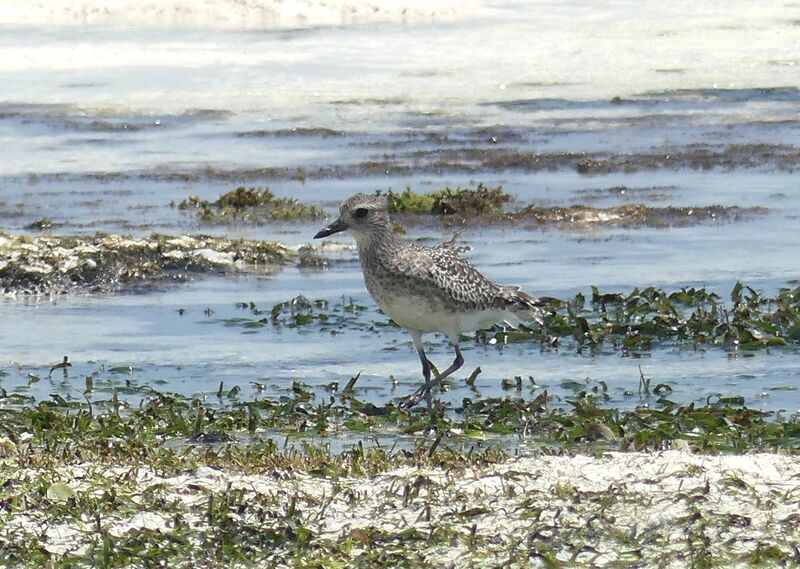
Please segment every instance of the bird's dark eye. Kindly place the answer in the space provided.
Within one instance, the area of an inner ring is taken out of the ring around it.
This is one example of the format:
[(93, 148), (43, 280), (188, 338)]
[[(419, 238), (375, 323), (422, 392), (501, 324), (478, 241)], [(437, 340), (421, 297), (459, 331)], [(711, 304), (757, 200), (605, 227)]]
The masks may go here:
[(353, 212), (353, 217), (359, 219), (366, 217), (368, 213), (368, 209), (366, 208), (358, 208)]

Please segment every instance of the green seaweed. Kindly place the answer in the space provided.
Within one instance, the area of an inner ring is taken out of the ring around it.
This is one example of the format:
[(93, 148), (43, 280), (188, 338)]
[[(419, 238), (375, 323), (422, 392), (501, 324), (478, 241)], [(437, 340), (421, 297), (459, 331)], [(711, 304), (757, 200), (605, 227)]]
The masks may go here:
[(502, 190), (501, 186), (489, 187), (481, 183), (474, 189), (460, 188), (446, 188), (425, 194), (414, 193), (409, 187), (399, 194), (390, 191), (386, 194), (389, 205), (389, 211), (395, 213), (430, 214), (441, 216), (447, 216), (456, 215), (462, 217), (471, 217), (492, 212), (499, 212), (505, 204), (511, 201), (511, 196)]
[[(732, 303), (726, 303), (719, 295), (704, 288), (686, 287), (672, 292), (650, 287), (625, 292), (604, 293), (594, 286), (589, 300), (580, 292), (567, 301), (551, 298), (543, 299), (547, 308), (543, 325), (521, 325), (514, 330), (498, 326), (476, 332), (475, 339), (483, 343), (501, 343), (536, 342), (549, 349), (570, 346), (579, 351), (585, 349), (596, 350), (606, 346), (624, 353), (647, 352), (664, 342), (716, 346), (739, 351), (750, 351), (800, 344), (800, 287), (782, 289), (774, 296), (768, 297), (737, 282), (731, 293)], [(237, 317), (222, 320), (228, 326), (256, 328), (281, 326), (334, 333), (346, 330), (369, 330), (396, 325), (391, 321), (378, 319), (364, 307), (344, 298), (334, 303), (319, 299), (313, 301), (301, 296), (272, 306), (270, 319), (263, 317), (264, 310), (252, 303), (243, 303), (243, 308), (248, 308), (256, 318)]]
[(221, 195), (215, 202), (202, 199), (197, 196), (191, 196), (181, 201), (177, 208), (181, 210), (194, 212), (204, 223), (219, 224), (235, 222), (244, 222), (263, 223), (269, 221), (293, 221), (318, 219), (326, 216), (320, 208), (304, 204), (293, 198), (279, 198), (267, 189), (253, 187), (249, 188), (240, 187)]
[(605, 344), (626, 351), (646, 351), (651, 349), (654, 339), (727, 346), (738, 350), (754, 350), (797, 343), (796, 331), (800, 321), (800, 287), (782, 290), (773, 297), (765, 297), (748, 287), (749, 295), (739, 293), (742, 285), (738, 283), (733, 290), (733, 305), (726, 305), (718, 295), (703, 288), (687, 287), (673, 293), (654, 288), (635, 289), (629, 293), (602, 293), (594, 286), (589, 308), (585, 306), (585, 297), (580, 293), (560, 308), (547, 313), (544, 326), (538, 329), (521, 328), (515, 331), (507, 331), (497, 328), (477, 333), (480, 339), (506, 342), (539, 341), (553, 344), (553, 337), (572, 337), (578, 347), (596, 348)]
[(390, 190), (386, 193), (389, 211), (393, 213), (401, 213), (428, 214), (432, 212), (434, 205), (434, 197), (430, 194), (420, 194), (412, 191), (408, 186), (405, 190), (400, 193), (395, 193)]

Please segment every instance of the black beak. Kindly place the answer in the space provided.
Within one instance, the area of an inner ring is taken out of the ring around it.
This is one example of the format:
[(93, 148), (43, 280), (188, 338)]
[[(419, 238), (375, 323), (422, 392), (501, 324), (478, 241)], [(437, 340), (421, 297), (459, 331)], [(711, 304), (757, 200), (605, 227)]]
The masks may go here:
[(331, 235), (348, 229), (350, 227), (340, 219), (338, 219), (332, 223), (315, 234), (314, 239), (323, 238)]

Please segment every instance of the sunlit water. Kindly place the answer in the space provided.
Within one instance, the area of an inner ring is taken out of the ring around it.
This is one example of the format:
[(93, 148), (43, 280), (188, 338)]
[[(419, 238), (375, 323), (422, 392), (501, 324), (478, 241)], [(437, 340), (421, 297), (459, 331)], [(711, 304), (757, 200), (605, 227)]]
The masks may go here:
[[(300, 182), (289, 174), (258, 174), (257, 169), (348, 167), (387, 155), (406, 164), (414, 152), (453, 148), (503, 147), (538, 152), (632, 152), (741, 144), (796, 144), (799, 134), (800, 4), (741, 2), (699, 8), (694, 3), (618, 2), (601, 6), (576, 2), (487, 2), (468, 5), (408, 3), (407, 9), (363, 10), (363, 4), (301, 5), (205, 3), (181, 11), (178, 1), (146, 6), (132, 16), (123, 2), (44, 4), (22, 9), (0, 1), (0, 166), (0, 224), (13, 233), (44, 217), (54, 221), (53, 233), (207, 232), (304, 244), (318, 228), (309, 223), (226, 227), (206, 227), (173, 206), (192, 193), (211, 200), (242, 182), (327, 208), (356, 191), (500, 183), (522, 203), (607, 206), (628, 203), (697, 206), (716, 204), (767, 207), (771, 213), (748, 221), (665, 229), (602, 228), (590, 231), (471, 228), (461, 238), (474, 247), (468, 257), (491, 278), (540, 294), (567, 298), (591, 286), (624, 292), (634, 287), (707, 286), (724, 297), (737, 279), (771, 293), (798, 277), (800, 195), (795, 174), (774, 165), (729, 171), (662, 169), (581, 177), (576, 171), (444, 173), (410, 169), (408, 174), (311, 176)], [(319, 388), (362, 372), (357, 385), (363, 396), (381, 402), (410, 393), (420, 378), (416, 356), (404, 331), (384, 327), (377, 333), (345, 330), (338, 335), (265, 327), (250, 335), (221, 321), (241, 314), (234, 303), (251, 300), (265, 309), (299, 294), (334, 301), (343, 296), (372, 307), (352, 249), (324, 272), (288, 268), (273, 276), (209, 277), (140, 294), (1, 300), (3, 389), (44, 397), (52, 392), (82, 400), (85, 375), (94, 374), (98, 398), (127, 382), (213, 398), (220, 385), (242, 387), (240, 398), (281, 395), (294, 379)], [(536, 345), (480, 346), (466, 341), (464, 376), (481, 365), (476, 394), (459, 381), (442, 398), (456, 404), (464, 397), (534, 395), (545, 389), (561, 398), (573, 393), (564, 382), (607, 383), (612, 405), (629, 407), (643, 402), (637, 392), (640, 372), (673, 388), (672, 400), (704, 402), (715, 395), (743, 395), (750, 406), (793, 411), (799, 409), (797, 350), (788, 347), (744, 355), (713, 346), (698, 352), (684, 346), (658, 345), (642, 358), (623, 357), (619, 352), (579, 353), (570, 346), (544, 352)], [(430, 357), (442, 366), (453, 357), (442, 339), (431, 336)], [(432, 242), (448, 237), (452, 230), (412, 229), (409, 236)], [(501, 378), (526, 377), (521, 394), (500, 389)], [(74, 363), (67, 376), (47, 370), (66, 353)], [(131, 366), (130, 374), (110, 369)]]

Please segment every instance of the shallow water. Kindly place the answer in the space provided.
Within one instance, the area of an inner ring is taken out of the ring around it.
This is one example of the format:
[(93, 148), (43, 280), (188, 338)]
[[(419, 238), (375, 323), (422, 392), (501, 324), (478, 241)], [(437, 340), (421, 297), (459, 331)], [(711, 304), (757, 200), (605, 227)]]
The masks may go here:
[[(706, 286), (725, 297), (737, 280), (771, 293), (798, 277), (800, 195), (796, 180), (798, 134), (800, 6), (741, 2), (716, 11), (685, 2), (669, 13), (656, 3), (621, 2), (602, 8), (567, 2), (477, 3), (458, 15), (443, 8), (425, 17), (419, 4), (404, 18), (394, 11), (336, 21), (320, 5), (309, 9), (304, 25), (252, 11), (237, 24), (221, 24), (201, 8), (166, 27), (150, 6), (134, 22), (75, 19), (74, 12), (53, 7), (38, 14), (0, 10), (0, 81), (12, 87), (0, 99), (0, 224), (7, 231), (36, 233), (25, 226), (43, 218), (52, 219), (54, 235), (104, 231), (136, 234), (202, 232), (306, 244), (321, 223), (205, 226), (172, 205), (193, 194), (210, 200), (240, 184), (267, 186), (277, 194), (323, 206), (333, 214), (338, 201), (356, 191), (502, 184), (521, 204), (610, 206), (619, 204), (763, 206), (771, 212), (746, 221), (703, 223), (687, 227), (562, 229), (470, 228), (461, 238), (474, 248), (468, 257), (491, 278), (539, 294), (567, 298), (592, 286), (623, 292), (635, 287)], [(273, 276), (212, 276), (139, 294), (0, 299), (2, 388), (44, 398), (53, 392), (82, 401), (85, 375), (95, 374), (95, 399), (129, 383), (214, 398), (220, 384), (242, 387), (241, 398), (281, 395), (295, 379), (316, 388), (362, 373), (357, 386), (364, 398), (382, 402), (409, 393), (419, 380), (418, 362), (405, 332), (345, 330), (337, 335), (265, 327), (250, 335), (221, 321), (242, 314), (233, 304), (251, 300), (265, 309), (299, 294), (334, 301), (344, 296), (371, 307), (373, 320), (383, 322), (364, 289), (354, 250), (346, 249), (327, 271), (286, 269)], [(523, 383), (523, 397), (545, 389), (562, 399), (574, 392), (565, 381), (606, 382), (613, 406), (642, 404), (637, 392), (640, 365), (652, 382), (670, 384), (673, 400), (703, 402), (715, 394), (744, 396), (748, 405), (793, 412), (799, 409), (797, 349), (781, 348), (750, 354), (658, 344), (643, 358), (627, 358), (616, 352), (579, 353), (567, 344), (557, 351), (541, 351), (537, 345), (479, 346), (466, 341), (463, 378), (478, 365), (484, 370), (477, 382), (480, 397), (518, 394), (500, 389), (501, 378), (534, 376), (538, 387)], [(683, 154), (736, 147), (734, 164), (720, 160), (677, 167), (646, 164), (586, 176), (577, 172), (580, 153), (625, 156)], [(479, 158), (503, 150), (569, 157), (558, 168), (487, 164)], [(450, 236), (454, 228), (411, 227), (410, 237), (434, 242)], [(442, 366), (452, 358), (441, 338), (431, 337), (431, 358)], [(476, 395), (459, 380), (443, 398), (453, 403)], [(67, 377), (47, 371), (66, 353), (74, 363)], [(109, 370), (132, 365), (131, 373)], [(28, 372), (42, 379), (29, 384)]]

